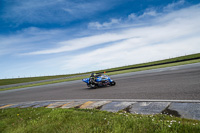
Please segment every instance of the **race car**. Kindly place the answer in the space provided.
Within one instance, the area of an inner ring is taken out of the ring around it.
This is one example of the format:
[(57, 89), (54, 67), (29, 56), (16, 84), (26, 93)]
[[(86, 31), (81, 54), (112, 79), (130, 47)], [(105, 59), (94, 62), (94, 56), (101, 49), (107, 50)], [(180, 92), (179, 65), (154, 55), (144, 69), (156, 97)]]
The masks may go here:
[(113, 86), (117, 83), (111, 79), (106, 75), (98, 73), (97, 74), (93, 73), (92, 73), (90, 77), (91, 78), (86, 78), (81, 80), (86, 83), (87, 83), (87, 86), (91, 88), (94, 88), (106, 86)]

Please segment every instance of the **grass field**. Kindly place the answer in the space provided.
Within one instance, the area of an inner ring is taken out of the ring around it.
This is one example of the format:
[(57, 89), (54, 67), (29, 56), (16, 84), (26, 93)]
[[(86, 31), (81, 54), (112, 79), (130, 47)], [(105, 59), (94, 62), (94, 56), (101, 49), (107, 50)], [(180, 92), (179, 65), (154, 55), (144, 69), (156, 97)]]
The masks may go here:
[(0, 110), (0, 133), (21, 133), (28, 132), (26, 133), (33, 132), (38, 132), (56, 133), (54, 132), (63, 133), (91, 133), (95, 132), (100, 133), (106, 132), (109, 133), (113, 132), (114, 133), (172, 133), (199, 133), (200, 129), (200, 121), (184, 119), (160, 114), (158, 115), (138, 115), (130, 114), (125, 112), (117, 113), (112, 113), (104, 111), (83, 109), (62, 109), (58, 108), (54, 109), (42, 108), (27, 108), (23, 109), (15, 108), (10, 109), (4, 109)]
[(16, 89), (28, 87), (38, 86), (42, 85), (51, 84), (62, 82), (64, 82), (76, 80), (81, 80), (82, 78), (86, 78), (89, 76), (80, 76), (82, 77), (77, 77), (73, 78), (65, 79), (58, 80), (45, 82), (32, 84), (19, 86), (7, 88), (0, 89), (0, 91), (2, 91)]
[(117, 71), (121, 69), (127, 69), (136, 67), (140, 67), (144, 66), (145, 68), (145, 66), (154, 65), (165, 63), (169, 63), (170, 64), (172, 62), (176, 62), (183, 61), (184, 63), (184, 60), (198, 58), (200, 58), (200, 53), (196, 54), (195, 54), (183, 56), (179, 57), (173, 58), (162, 60), (156, 61), (145, 63), (138, 64), (125, 66), (121, 67), (114, 68), (102, 70), (102, 72), (105, 71)]
[(124, 70), (120, 71), (116, 71), (108, 73), (108, 75), (112, 75), (126, 73), (140, 71), (148, 70), (153, 69), (162, 68), (174, 66), (183, 65), (189, 64), (196, 63), (200, 62), (200, 59), (198, 59), (194, 60), (186, 61), (174, 63), (159, 65), (153, 66), (140, 68), (132, 69)]
[(9, 79), (0, 79), (0, 86), (5, 85), (15, 84), (20, 83), (30, 82), (37, 81), (45, 80), (58, 78), (67, 77), (74, 76), (83, 75), (81, 74), (72, 74), (68, 75), (63, 75), (49, 76), (34, 77), (23, 78), (19, 78)]

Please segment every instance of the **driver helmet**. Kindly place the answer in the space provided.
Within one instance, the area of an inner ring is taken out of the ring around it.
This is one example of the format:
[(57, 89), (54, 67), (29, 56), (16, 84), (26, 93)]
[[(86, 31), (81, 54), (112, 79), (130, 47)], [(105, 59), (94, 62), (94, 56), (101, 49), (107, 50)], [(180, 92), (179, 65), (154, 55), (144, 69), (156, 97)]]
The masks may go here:
[(94, 77), (96, 75), (93, 73), (92, 72), (91, 77)]

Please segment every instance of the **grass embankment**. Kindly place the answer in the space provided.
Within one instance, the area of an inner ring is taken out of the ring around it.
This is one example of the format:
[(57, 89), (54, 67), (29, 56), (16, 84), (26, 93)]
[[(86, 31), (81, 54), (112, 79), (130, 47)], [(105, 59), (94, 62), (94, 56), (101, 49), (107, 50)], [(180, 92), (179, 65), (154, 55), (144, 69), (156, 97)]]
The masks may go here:
[(140, 71), (148, 70), (160, 68), (170, 67), (174, 66), (183, 65), (189, 64), (196, 63), (200, 62), (200, 59), (197, 59), (195, 60), (186, 61), (182, 62), (172, 63), (168, 64), (158, 65), (147, 67), (138, 68), (134, 69), (130, 69), (118, 71), (116, 71), (108, 73), (110, 75), (120, 74), (125, 73), (133, 72)]
[(184, 119), (171, 116), (164, 115), (158, 114), (160, 115), (135, 115), (123, 112), (119, 113), (112, 113), (104, 111), (94, 110), (68, 109), (64, 109), (56, 108), (58, 109), (38, 108), (27, 108), (23, 109), (14, 108), (10, 109), (4, 109), (0, 110), (0, 132), (4, 133), (9, 133), (16, 132), (14, 133), (31, 132), (45, 132), (49, 133), (54, 132), (64, 133), (68, 132), (73, 133), (81, 133), (100, 132), (131, 133), (156, 133), (154, 132), (161, 133), (167, 133), (171, 132), (182, 133), (188, 133), (192, 132), (195, 133), (199, 133), (200, 129), (200, 121)]
[(200, 58), (200, 53), (197, 54), (188, 55), (172, 58), (163, 60), (150, 62), (146, 63), (137, 64), (133, 65), (131, 65), (120, 67), (108, 69), (102, 70), (102, 72), (105, 71), (109, 71), (107, 72), (114, 71), (119, 71), (121, 69), (130, 69), (135, 68), (146, 67), (154, 65), (155, 65), (172, 64), (170, 63), (174, 64), (173, 63), (183, 62), (193, 59), (195, 60)]
[(80, 73), (82, 74), (75, 74), (63, 75), (49, 76), (34, 77), (19, 78), (7, 79), (0, 79), (0, 86), (13, 84), (22, 83), (31, 82), (45, 80), (52, 79), (61, 78), (65, 77), (76, 76), (84, 74), (85, 73)]
[[(189, 55), (175, 58), (158, 61), (147, 63), (133, 65), (121, 67), (97, 71), (95, 72), (112, 71), (105, 74), (110, 75), (111, 75), (124, 73), (140, 71), (154, 69), (180, 65), (189, 64), (200, 62), (200, 59), (196, 59), (187, 61), (182, 61), (181, 60), (196, 58), (200, 57), (200, 54), (192, 54), (194, 55)], [(83, 74), (87, 74), (87, 73), (80, 73), (82, 74), (66, 75), (51, 76), (41, 77), (26, 78), (12, 79), (4, 79), (0, 80), (0, 85), (6, 85), (11, 84), (28, 82), (33, 81), (37, 81), (41, 80), (57, 78), (71, 76), (75, 76)], [(26, 85), (14, 87), (7, 88), (1, 89), (0, 90), (1, 91), (9, 90), (14, 89), (29, 87), (43, 85), (69, 81), (78, 80), (88, 77), (89, 76), (81, 76), (79, 77), (71, 78), (45, 82), (33, 84)], [(161, 63), (173, 62), (174, 61), (179, 61), (175, 63), (163, 64)], [(132, 67), (139, 67), (139, 68), (130, 69), (130, 68), (134, 68)], [(156, 64), (161, 64), (163, 65), (155, 65)], [(147, 66), (149, 67), (141, 67), (142, 66)], [(121, 70), (123, 69), (128, 69), (126, 70)], [(91, 73), (92, 72), (88, 72), (88, 74)], [(154, 65), (153, 66), (148, 66), (150, 65)], [(180, 60), (181, 62), (179, 62)]]
[(83, 76), (79, 77), (72, 78), (66, 79), (64, 79), (52, 81), (44, 82), (32, 84), (19, 86), (6, 88), (0, 89), (0, 91), (2, 91), (16, 89), (30, 87), (38, 86), (42, 85), (51, 84), (63, 82), (72, 81), (76, 80), (80, 80), (84, 78), (88, 78), (88, 76)]

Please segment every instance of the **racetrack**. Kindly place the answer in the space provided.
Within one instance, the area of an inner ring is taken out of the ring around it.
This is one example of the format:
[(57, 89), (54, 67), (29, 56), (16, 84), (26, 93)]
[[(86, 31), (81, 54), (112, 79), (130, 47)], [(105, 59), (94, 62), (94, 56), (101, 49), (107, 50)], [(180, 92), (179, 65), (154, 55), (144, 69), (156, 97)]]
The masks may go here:
[(166, 68), (162, 68), (154, 70), (150, 70), (139, 72), (135, 72), (131, 73), (112, 76), (112, 79), (116, 81), (117, 85), (116, 86), (93, 89), (87, 88), (86, 84), (81, 81), (75, 81), (46, 85), (20, 89), (0, 92), (0, 104), (20, 102), (34, 101), (49, 100), (56, 100), (79, 99), (155, 99), (178, 100), (200, 100), (200, 63), (191, 64), (182, 66), (178, 66)]

